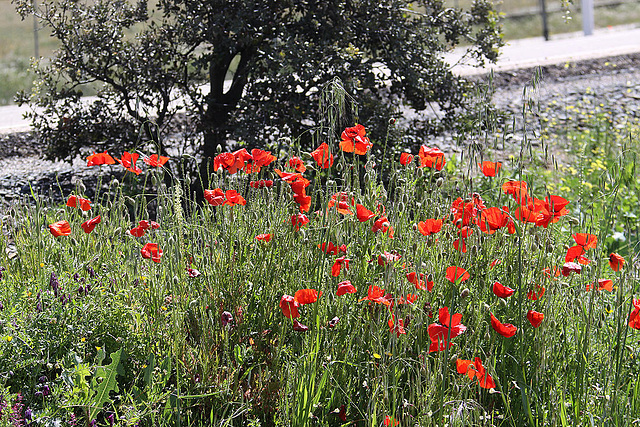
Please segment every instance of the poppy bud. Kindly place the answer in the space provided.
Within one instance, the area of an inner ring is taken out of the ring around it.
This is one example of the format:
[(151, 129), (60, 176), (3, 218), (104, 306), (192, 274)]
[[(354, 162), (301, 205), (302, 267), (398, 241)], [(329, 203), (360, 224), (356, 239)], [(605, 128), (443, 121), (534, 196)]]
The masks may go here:
[(405, 203), (401, 202), (399, 204), (398, 202), (397, 208), (398, 212), (404, 212), (405, 208)]
[(492, 311), (491, 310), (490, 306), (486, 303), (483, 303), (483, 309), (488, 312)]
[(438, 187), (438, 188), (442, 186), (444, 181), (445, 180), (441, 177), (436, 180), (436, 187)]
[(485, 341), (489, 342), (491, 339), (491, 335), (488, 331), (485, 335), (484, 340), (485, 338)]
[(574, 217), (570, 217), (568, 220), (570, 224), (570, 225), (577, 226), (581, 223), (579, 221), (578, 219)]
[(449, 360), (450, 363), (454, 363), (458, 358), (458, 355), (456, 354), (452, 354)]
[(507, 305), (507, 303), (506, 299), (502, 298), (499, 298), (499, 303), (504, 307), (508, 306)]
[(470, 292), (471, 291), (467, 288), (464, 288), (460, 294), (460, 298), (463, 299), (467, 298), (469, 296)]
[(216, 148), (216, 152), (219, 154), (222, 153), (222, 147), (219, 143)]
[(396, 121), (396, 119), (394, 118), (390, 118), (389, 121), (389, 125), (395, 125)]

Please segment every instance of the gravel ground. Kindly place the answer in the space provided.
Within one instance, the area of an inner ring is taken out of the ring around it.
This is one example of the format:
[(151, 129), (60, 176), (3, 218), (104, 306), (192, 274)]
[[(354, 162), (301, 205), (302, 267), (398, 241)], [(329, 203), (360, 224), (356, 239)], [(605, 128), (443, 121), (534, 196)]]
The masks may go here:
[[(495, 91), (493, 100), (498, 108), (514, 113), (515, 117), (522, 116), (523, 102), (535, 104), (539, 119), (552, 116), (561, 121), (570, 119), (566, 107), (578, 104), (583, 105), (604, 106), (624, 117), (640, 118), (640, 54), (634, 54), (605, 59), (600, 59), (542, 67), (540, 80), (533, 86), (534, 68), (498, 73), (493, 76)], [(86, 168), (86, 161), (77, 157), (72, 163), (45, 160), (42, 148), (30, 132), (0, 135), (0, 195), (5, 203), (30, 194), (32, 190), (47, 197), (62, 201), (81, 181), (86, 189), (85, 195), (91, 197), (98, 173), (110, 173), (108, 177), (103, 177), (103, 182), (108, 182), (112, 175), (119, 178), (121, 174), (95, 168)], [(431, 142), (445, 151), (460, 151), (465, 147), (455, 146), (452, 137), (445, 136)], [(510, 145), (517, 147), (522, 136), (520, 123), (512, 133)], [(479, 81), (487, 81), (487, 76), (474, 77)], [(531, 135), (531, 140), (536, 144), (535, 135)]]

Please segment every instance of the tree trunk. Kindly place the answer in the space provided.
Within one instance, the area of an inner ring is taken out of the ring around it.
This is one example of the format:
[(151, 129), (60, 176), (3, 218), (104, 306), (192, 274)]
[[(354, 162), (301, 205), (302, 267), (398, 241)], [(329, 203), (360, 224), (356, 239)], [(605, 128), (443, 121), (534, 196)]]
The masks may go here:
[[(213, 159), (217, 154), (217, 147), (221, 146), (223, 150), (226, 148), (231, 114), (237, 107), (247, 81), (247, 66), (251, 55), (248, 49), (221, 52), (212, 57), (209, 64), (210, 90), (206, 100), (207, 108), (202, 124), (204, 137), (201, 153), (203, 155), (199, 170), (203, 185), (208, 187), (210, 175), (213, 171)], [(231, 80), (229, 91), (224, 90), (225, 81), (232, 61), (238, 54), (241, 58)]]

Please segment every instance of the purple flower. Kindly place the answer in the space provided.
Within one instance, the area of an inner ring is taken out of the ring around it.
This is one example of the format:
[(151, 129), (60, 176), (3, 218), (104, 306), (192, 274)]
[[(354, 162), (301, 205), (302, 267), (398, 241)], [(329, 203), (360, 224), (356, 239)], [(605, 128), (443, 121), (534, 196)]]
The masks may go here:
[(43, 375), (38, 378), (38, 381), (41, 383), (46, 383), (48, 379), (47, 378), (47, 377)]
[(51, 392), (50, 388), (46, 383), (42, 388), (42, 393), (44, 397), (45, 397), (51, 394)]
[(113, 427), (115, 419), (115, 417), (114, 413), (110, 413), (106, 418), (109, 423), (110, 427)]
[(97, 277), (97, 275), (92, 267), (88, 266), (87, 269), (87, 271), (89, 275), (89, 277), (93, 279)]
[(59, 297), (59, 290), (60, 284), (56, 275), (53, 271), (50, 277), (50, 287), (53, 289), (55, 297)]
[(24, 413), (24, 419), (30, 421), (32, 420), (32, 412), (31, 408), (27, 408)]

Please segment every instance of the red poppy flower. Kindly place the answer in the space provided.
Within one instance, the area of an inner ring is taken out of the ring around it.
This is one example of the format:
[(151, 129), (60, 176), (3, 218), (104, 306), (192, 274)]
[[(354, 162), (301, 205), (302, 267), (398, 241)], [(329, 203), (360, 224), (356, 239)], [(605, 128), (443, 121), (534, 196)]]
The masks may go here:
[(339, 283), (336, 295), (339, 296), (345, 295), (347, 293), (356, 293), (357, 291), (355, 287), (351, 284), (351, 282), (347, 280)]
[(583, 246), (578, 245), (574, 245), (567, 250), (567, 253), (565, 257), (565, 262), (571, 262), (575, 261), (575, 259), (579, 257), (585, 253), (585, 250)]
[(517, 331), (517, 327), (511, 324), (507, 323), (501, 323), (491, 312), (491, 324), (494, 330), (504, 337), (509, 338), (515, 335)]
[(294, 296), (286, 295), (282, 295), (279, 305), (281, 309), (284, 316), (291, 319), (299, 317), (298, 307), (300, 306), (299, 302), (295, 300)]
[(478, 205), (473, 201), (465, 201), (459, 197), (452, 203), (450, 210), (454, 215), (453, 219), (453, 223), (459, 228), (475, 223), (478, 213)]
[(392, 314), (390, 319), (388, 321), (389, 328), (391, 333), (396, 333), (398, 338), (399, 338), (401, 334), (406, 334), (406, 330), (404, 328), (404, 320), (399, 318), (396, 324), (395, 320), (395, 316)]
[(405, 152), (402, 152), (400, 156), (400, 164), (404, 166), (408, 165), (409, 164), (413, 161), (414, 157), (413, 155)]
[(332, 267), (332, 276), (336, 277), (340, 275), (341, 268), (344, 264), (345, 269), (348, 270), (349, 268), (349, 263), (350, 259), (348, 259), (344, 256), (343, 256), (336, 259)]
[(466, 374), (471, 379), (475, 378), (478, 380), (480, 387), (487, 389), (495, 388), (495, 384), (491, 376), (486, 371), (479, 357), (476, 357), (474, 361), (458, 359), (456, 361), (456, 369), (459, 374)]
[(204, 190), (204, 197), (208, 202), (210, 204), (214, 206), (219, 206), (224, 204), (225, 200), (225, 193), (219, 188), (212, 190)]
[(95, 226), (101, 222), (101, 217), (99, 214), (98, 216), (88, 220), (82, 223), (81, 226), (85, 233), (90, 233), (94, 230)]
[(611, 253), (609, 257), (609, 264), (612, 270), (614, 271), (618, 271), (624, 266), (625, 260), (623, 257), (616, 253)]
[(400, 259), (402, 257), (398, 254), (394, 252), (396, 251), (390, 253), (390, 252), (385, 251), (380, 255), (378, 256), (377, 261), (378, 265), (381, 266), (385, 266)]
[(169, 159), (169, 157), (161, 156), (157, 154), (153, 154), (149, 157), (145, 157), (143, 160), (146, 164), (152, 167), (162, 167)]
[(634, 328), (632, 329), (640, 330), (640, 299), (633, 298), (632, 302), (634, 307), (630, 315), (628, 323), (629, 327)]
[(319, 292), (314, 289), (302, 289), (297, 291), (294, 295), (294, 299), (301, 305), (310, 304), (316, 302), (323, 292)]
[[(214, 171), (218, 171), (219, 169), (228, 170), (235, 164), (235, 156), (231, 153), (222, 153), (217, 155), (214, 159)], [(238, 172), (235, 168), (233, 173)]]
[(70, 225), (67, 220), (62, 220), (49, 225), (50, 232), (54, 237), (67, 236), (71, 234), (71, 229)]
[(135, 166), (140, 154), (135, 153), (130, 153), (125, 151), (122, 155), (120, 159), (114, 159), (119, 163), (126, 169), (138, 175), (143, 171)]
[(544, 314), (533, 310), (529, 310), (527, 314), (527, 318), (531, 324), (534, 328), (538, 328), (542, 322), (544, 318)]
[(573, 237), (577, 245), (582, 246), (585, 250), (590, 249), (595, 249), (597, 245), (597, 236), (592, 234), (584, 233), (575, 233)]
[(417, 224), (418, 231), (425, 236), (428, 236), (439, 232), (442, 228), (443, 220), (441, 219), (427, 219), (424, 221), (422, 221)]
[(402, 296), (398, 297), (396, 301), (398, 305), (403, 305), (414, 304), (417, 300), (419, 296), (416, 294), (407, 293), (406, 298)]
[(499, 171), (501, 167), (501, 162), (500, 162), (483, 161), (483, 163), (478, 165), (482, 168), (481, 169), (483, 174), (487, 177), (495, 177), (496, 175)]
[(107, 165), (115, 164), (116, 162), (106, 151), (102, 153), (95, 153), (87, 157), (87, 166), (93, 166), (106, 164)]
[(501, 228), (508, 226), (510, 222), (513, 223), (507, 212), (506, 207), (502, 209), (495, 207), (491, 207), (480, 211), (480, 217), (479, 224), (481, 231), (491, 235)]
[(234, 174), (239, 170), (246, 170), (246, 165), (247, 161), (249, 161), (253, 159), (251, 154), (244, 148), (243, 148), (233, 152), (234, 162), (230, 169), (228, 170), (230, 174)]
[(582, 268), (579, 264), (572, 262), (567, 262), (563, 265), (562, 270), (562, 275), (566, 277), (570, 275), (571, 273), (575, 273), (580, 274), (582, 270)]
[(317, 149), (311, 152), (312, 157), (315, 159), (319, 167), (325, 169), (329, 168), (333, 165), (334, 159), (333, 155), (330, 153), (328, 143), (322, 143)]
[(160, 249), (156, 243), (147, 243), (141, 250), (141, 254), (143, 258), (150, 259), (158, 264), (160, 262), (163, 253), (162, 249)]
[(141, 227), (145, 229), (145, 230), (150, 228), (155, 229), (159, 229), (161, 225), (156, 222), (151, 220), (142, 220), (140, 221), (139, 222), (139, 227)]
[(270, 234), (260, 234), (256, 236), (255, 235), (255, 239), (261, 241), (267, 242), (267, 243), (271, 241), (272, 235)]
[(186, 270), (187, 271), (187, 275), (191, 278), (195, 278), (201, 275), (201, 273), (199, 270), (192, 268), (187, 267)]
[(356, 204), (356, 216), (359, 222), (365, 222), (374, 217), (376, 215), (371, 211), (367, 209), (367, 208), (360, 204)]
[(428, 332), (431, 342), (429, 352), (442, 351), (454, 344), (448, 342), (448, 338), (453, 338), (465, 332), (467, 327), (461, 323), (462, 314), (458, 313), (450, 316), (448, 307), (444, 307), (439, 310), (439, 324), (433, 323), (428, 326)]
[(375, 221), (372, 227), (372, 231), (375, 233), (377, 232), (381, 232), (385, 233), (388, 232), (389, 238), (393, 239), (393, 227), (390, 226), (390, 223), (387, 217), (381, 217)]
[(466, 253), (467, 251), (466, 241), (462, 238), (457, 238), (453, 243), (454, 248), (458, 251), (462, 253)]
[(411, 272), (406, 274), (406, 277), (409, 282), (415, 285), (416, 289), (420, 290), (424, 290), (426, 289), (425, 282), (426, 281), (422, 280), (424, 278), (424, 274), (421, 273), (419, 276), (416, 272)]
[(318, 244), (318, 248), (324, 253), (327, 254), (331, 254), (335, 256), (340, 252), (346, 253), (347, 249), (346, 245), (344, 244), (339, 246), (335, 245), (331, 242), (325, 243), (323, 242), (322, 244)]
[(446, 278), (453, 283), (457, 281), (463, 282), (470, 278), (470, 274), (463, 268), (454, 266), (449, 266), (446, 271)]
[(420, 165), (419, 167), (425, 167), (434, 168), (439, 171), (441, 171), (446, 162), (444, 157), (444, 153), (437, 148), (430, 148), (425, 146), (421, 146), (419, 151)]
[(140, 237), (144, 236), (146, 229), (146, 228), (139, 226), (137, 226), (128, 231), (130, 234), (135, 237)]
[(300, 323), (297, 319), (295, 319), (292, 321), (293, 329), (294, 331), (303, 332), (305, 332), (309, 330), (309, 327), (305, 325)]
[(512, 195), (517, 204), (526, 206), (533, 207), (533, 199), (529, 196), (527, 188), (527, 183), (523, 181), (508, 181), (503, 184), (502, 189), (504, 193), (508, 195)]
[[(610, 279), (599, 279), (598, 282), (598, 288), (597, 288), (599, 291), (606, 290), (610, 292), (614, 291), (613, 290), (613, 281)], [(593, 283), (586, 285), (586, 291), (590, 291), (594, 287)]]
[(240, 205), (244, 206), (247, 203), (245, 199), (235, 190), (227, 190), (225, 193), (226, 199), (227, 199), (224, 203), (224, 205), (234, 206), (236, 205)]
[(296, 172), (303, 173), (306, 171), (306, 167), (303, 162), (299, 157), (295, 156), (294, 156), (289, 159), (288, 163), (289, 167), (295, 170)]
[(366, 137), (366, 131), (364, 126), (360, 124), (356, 124), (354, 127), (347, 128), (342, 132), (341, 137), (342, 140), (339, 145), (344, 152), (354, 153), (360, 155), (364, 155), (373, 144), (370, 141), (368, 137)]
[(361, 298), (358, 302), (366, 300), (387, 306), (390, 306), (391, 302), (385, 293), (385, 291), (376, 285), (370, 285), (368, 291), (367, 297)]
[(385, 427), (389, 426), (392, 427), (396, 426), (400, 424), (399, 420), (397, 420), (393, 417), (391, 417), (388, 415), (386, 415), (384, 421), (383, 420), (383, 424)]
[(542, 298), (546, 290), (543, 286), (535, 284), (535, 289), (531, 290), (529, 290), (527, 294), (527, 298), (530, 300), (538, 300)]
[(260, 180), (256, 181), (250, 181), (249, 185), (253, 188), (259, 189), (260, 188), (268, 188), (272, 187), (274, 183), (273, 180)]
[(243, 168), (246, 173), (259, 173), (262, 167), (267, 166), (277, 159), (276, 157), (271, 154), (271, 152), (258, 149), (252, 149), (251, 154), (249, 159), (246, 159), (252, 161)]
[(303, 226), (310, 222), (307, 216), (301, 213), (291, 215), (291, 219), (292, 225), (297, 229), (295, 230), (299, 230), (301, 226)]
[(514, 294), (515, 290), (509, 287), (505, 286), (500, 283), (496, 281), (493, 286), (492, 290), (495, 295), (501, 298), (507, 298)]
[(91, 209), (90, 201), (87, 199), (82, 198), (74, 195), (70, 195), (68, 199), (66, 205), (67, 206), (75, 208), (79, 208), (83, 211), (87, 211)]

